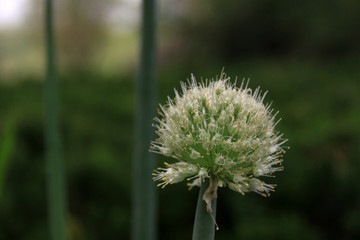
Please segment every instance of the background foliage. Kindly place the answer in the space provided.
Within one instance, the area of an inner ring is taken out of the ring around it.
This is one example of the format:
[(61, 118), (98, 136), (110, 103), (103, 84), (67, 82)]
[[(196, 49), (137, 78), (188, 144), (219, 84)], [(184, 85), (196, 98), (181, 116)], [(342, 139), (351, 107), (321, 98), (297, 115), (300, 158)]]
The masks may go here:
[[(251, 78), (249, 87), (270, 90), (266, 100), (271, 101), (283, 118), (277, 128), (285, 134), (291, 148), (285, 156), (285, 171), (270, 180), (278, 185), (275, 193), (268, 199), (252, 193), (244, 197), (228, 189), (219, 189), (217, 220), (220, 228), (215, 239), (355, 239), (360, 237), (360, 161), (360, 94), (360, 60), (360, 33), (358, 29), (360, 2), (355, 0), (337, 1), (303, 1), (295, 3), (288, 1), (229, 1), (201, 0), (196, 2), (188, 0), (180, 3), (176, 1), (160, 2), (159, 68), (158, 72), (159, 102), (165, 103), (167, 95), (174, 96), (172, 88), (179, 88), (179, 80), (186, 80), (192, 72), (199, 78), (210, 78), (219, 75), (223, 66), (230, 77)], [(138, 46), (137, 25), (128, 24), (126, 29), (116, 29), (104, 19), (119, 1), (93, 1), (88, 5), (67, 6), (66, 0), (57, 9), (57, 38), (60, 68), (60, 93), (61, 125), (70, 211), (68, 228), (71, 239), (130, 239), (131, 167), (133, 142), (134, 91)], [(37, 23), (28, 22), (23, 28), (0, 32), (0, 147), (0, 239), (48, 239), (46, 204), (43, 135), (43, 98), (42, 94), (43, 64), (41, 13), (33, 7), (29, 14)], [(159, 239), (189, 239), (191, 235), (198, 190), (187, 191), (186, 183), (169, 186), (159, 192)]]

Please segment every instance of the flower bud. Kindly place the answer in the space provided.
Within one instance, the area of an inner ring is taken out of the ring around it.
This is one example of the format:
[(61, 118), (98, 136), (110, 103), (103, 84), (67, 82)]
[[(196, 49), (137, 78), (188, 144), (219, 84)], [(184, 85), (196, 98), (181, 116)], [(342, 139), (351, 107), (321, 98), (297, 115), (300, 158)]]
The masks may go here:
[(166, 168), (160, 168), (154, 172), (154, 181), (160, 181), (159, 186), (180, 182), (186, 179), (191, 182), (190, 187), (200, 184), (207, 177), (215, 178), (218, 186), (227, 186), (231, 189), (243, 194), (249, 190), (267, 197), (273, 189), (274, 185), (264, 183), (257, 178), (264, 176), (269, 176), (283, 169), (280, 158), (284, 152), (282, 145), (285, 141), (280, 133), (276, 132), (273, 111), (264, 105), (259, 89), (253, 91), (246, 87), (236, 88), (223, 73), (220, 79), (198, 84), (193, 76), (188, 85), (182, 84), (183, 95), (175, 91), (175, 100), (170, 99), (166, 105), (160, 107), (162, 111), (161, 117), (156, 118), (156, 132), (159, 136), (157, 140), (152, 142), (150, 151), (173, 157), (178, 162), (171, 164), (166, 164)]

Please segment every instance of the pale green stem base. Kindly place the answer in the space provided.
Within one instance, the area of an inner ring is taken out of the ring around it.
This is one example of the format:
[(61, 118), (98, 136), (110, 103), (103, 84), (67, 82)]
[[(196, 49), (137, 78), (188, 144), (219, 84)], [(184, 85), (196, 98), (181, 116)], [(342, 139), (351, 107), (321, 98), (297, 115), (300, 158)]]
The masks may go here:
[(196, 210), (194, 226), (193, 231), (193, 235), (192, 239), (195, 240), (213, 240), (215, 235), (215, 227), (216, 207), (216, 198), (212, 200), (211, 205), (212, 212), (211, 214), (206, 211), (206, 203), (203, 199), (204, 194), (207, 189), (209, 185), (209, 179), (205, 179), (207, 180), (205, 182), (201, 184)]

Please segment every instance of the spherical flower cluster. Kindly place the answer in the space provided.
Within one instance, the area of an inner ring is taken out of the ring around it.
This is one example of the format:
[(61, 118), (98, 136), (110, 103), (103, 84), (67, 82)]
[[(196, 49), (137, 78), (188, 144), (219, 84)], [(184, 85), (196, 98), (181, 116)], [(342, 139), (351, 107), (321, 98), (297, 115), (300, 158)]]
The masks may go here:
[(273, 130), (277, 123), (270, 105), (264, 105), (263, 101), (266, 93), (261, 94), (259, 87), (254, 92), (242, 84), (240, 88), (231, 83), (229, 78), (223, 73), (218, 80), (211, 80), (204, 83), (197, 83), (193, 75), (187, 84), (181, 83), (182, 95), (175, 90), (175, 99), (169, 99), (167, 105), (161, 107), (160, 118), (155, 118), (158, 138), (151, 143), (150, 151), (174, 158), (176, 162), (171, 164), (165, 163), (165, 167), (154, 170), (154, 180), (161, 182), (157, 185), (164, 187), (168, 184), (178, 183), (184, 180), (191, 181), (188, 185), (192, 187), (201, 184), (206, 178), (213, 179), (214, 188), (226, 186), (235, 191), (242, 193), (252, 191), (268, 197), (275, 185), (265, 183), (260, 178), (264, 176), (271, 176), (274, 172), (282, 170), (281, 162), (284, 151), (282, 145), (286, 140), (282, 139), (282, 134)]

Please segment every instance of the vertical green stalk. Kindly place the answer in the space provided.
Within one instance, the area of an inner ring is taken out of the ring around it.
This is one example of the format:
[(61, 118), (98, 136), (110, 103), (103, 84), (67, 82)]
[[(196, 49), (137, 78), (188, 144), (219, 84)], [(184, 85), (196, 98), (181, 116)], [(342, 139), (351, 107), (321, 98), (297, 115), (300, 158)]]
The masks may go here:
[(64, 172), (61, 151), (60, 137), (58, 117), (58, 104), (57, 100), (58, 96), (57, 90), (56, 75), (55, 52), (53, 34), (53, 11), (52, 0), (46, 0), (45, 5), (45, 26), (46, 48), (46, 77), (44, 86), (45, 108), (45, 142), (46, 148), (47, 170), (48, 205), (51, 240), (66, 240), (66, 210), (65, 195)]
[(156, 34), (156, 4), (155, 0), (143, 0), (142, 5), (141, 37), (140, 64), (136, 87), (137, 106), (135, 118), (135, 148), (133, 168), (133, 193), (132, 240), (152, 240), (156, 238), (156, 219), (155, 215), (156, 209), (155, 185), (152, 181), (152, 172), (155, 166), (154, 159), (154, 155), (149, 153), (149, 144), (153, 137), (153, 130), (151, 126), (153, 117), (155, 113), (155, 95), (156, 84), (155, 80), (156, 58), (155, 42)]
[(206, 207), (206, 203), (203, 199), (206, 190), (208, 189), (209, 185), (209, 179), (206, 180), (206, 181), (201, 184), (196, 210), (194, 225), (193, 232), (193, 240), (213, 240), (215, 235), (215, 228), (216, 206), (216, 202), (217, 202), (216, 198), (211, 201), (211, 206), (212, 212), (211, 214), (207, 212)]

